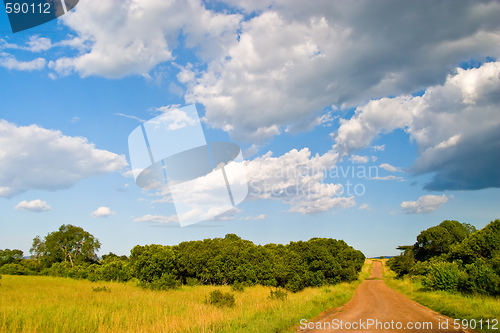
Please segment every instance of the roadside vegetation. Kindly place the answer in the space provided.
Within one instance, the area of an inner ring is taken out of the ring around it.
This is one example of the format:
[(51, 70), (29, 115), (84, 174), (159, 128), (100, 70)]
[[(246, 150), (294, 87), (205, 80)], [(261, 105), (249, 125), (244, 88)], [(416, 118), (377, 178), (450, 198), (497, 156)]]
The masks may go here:
[[(473, 323), (475, 331), (488, 332), (497, 332), (500, 328), (500, 264), (500, 220), (494, 220), (481, 230), (476, 230), (473, 226), (455, 221), (444, 221), (439, 225), (422, 231), (417, 237), (417, 242), (413, 245), (398, 247), (404, 252), (400, 255), (387, 260), (384, 275), (387, 285), (413, 300), (438, 312), (455, 319), (465, 320), (466, 325)], [(496, 329), (492, 329), (492, 322), (496, 323)], [(479, 328), (482, 320), (483, 329)], [(486, 321), (490, 323), (487, 329)]]
[(399, 247), (403, 252), (400, 256), (394, 257), (387, 261), (387, 265), (400, 277), (406, 276), (418, 277), (424, 289), (435, 291), (446, 291), (472, 295), (476, 294), (494, 296), (500, 296), (500, 220), (496, 219), (479, 231), (472, 225), (446, 220), (438, 225), (422, 231), (417, 237), (417, 242), (413, 245)]

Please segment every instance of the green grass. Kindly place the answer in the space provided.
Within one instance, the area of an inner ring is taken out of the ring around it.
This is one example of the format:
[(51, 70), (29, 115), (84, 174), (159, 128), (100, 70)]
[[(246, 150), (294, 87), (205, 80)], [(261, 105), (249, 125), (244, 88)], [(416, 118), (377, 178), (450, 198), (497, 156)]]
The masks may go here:
[(496, 330), (478, 329), (477, 327), (475, 331), (486, 332), (498, 332), (500, 328), (500, 299), (493, 297), (474, 295), (466, 295), (441, 291), (424, 291), (419, 279), (411, 279), (407, 277), (403, 279), (399, 279), (395, 278), (395, 273), (391, 271), (385, 265), (384, 274), (386, 284), (391, 288), (401, 293), (411, 299), (435, 311), (443, 314), (454, 319), (481, 320), (495, 319), (499, 320)]
[(242, 292), (235, 292), (235, 307), (220, 308), (205, 303), (206, 297), (214, 290), (233, 293), (230, 286), (184, 286), (176, 290), (160, 291), (143, 290), (132, 283), (95, 282), (43, 276), (8, 276), (4, 275), (0, 283), (0, 332), (207, 332), (294, 332), (303, 318), (311, 318), (330, 308), (341, 306), (353, 297), (356, 287), (369, 275), (370, 263), (367, 261), (358, 281), (319, 288), (309, 288), (297, 293), (289, 293), (285, 300), (269, 299), (271, 288), (260, 286), (248, 287)]

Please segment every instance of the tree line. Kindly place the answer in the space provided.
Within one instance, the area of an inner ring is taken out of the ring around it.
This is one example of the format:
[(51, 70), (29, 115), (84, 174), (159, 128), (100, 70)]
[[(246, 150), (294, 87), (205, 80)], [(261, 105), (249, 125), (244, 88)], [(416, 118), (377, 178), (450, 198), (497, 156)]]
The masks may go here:
[(129, 256), (120, 256), (110, 253), (99, 258), (96, 254), (101, 245), (95, 237), (81, 228), (71, 225), (62, 225), (58, 231), (53, 232), (42, 238), (37, 236), (33, 241), (30, 259), (23, 259), (23, 253), (19, 250), (0, 250), (0, 274), (26, 274), (60, 276), (80, 279), (114, 281), (127, 281), (135, 279), (141, 286), (154, 289), (166, 289), (184, 285), (208, 284), (217, 285), (261, 285), (279, 287), (295, 292), (308, 287), (352, 281), (357, 278), (365, 259), (362, 252), (354, 249), (341, 240), (325, 238), (313, 238), (308, 241), (291, 242), (287, 245), (277, 244), (257, 245), (234, 234), (229, 234), (222, 238), (207, 239), (196, 241), (188, 241), (172, 246), (154, 244), (134, 247)]
[(480, 230), (476, 230), (474, 226), (456, 221), (446, 220), (436, 226), (423, 230), (417, 237), (415, 245), (403, 246), (397, 248), (403, 251), (400, 256), (394, 257), (388, 260), (389, 267), (401, 277), (407, 275), (420, 278), (424, 287), (431, 290), (442, 290), (454, 292), (490, 295), (496, 296), (500, 295), (500, 220), (496, 219)]

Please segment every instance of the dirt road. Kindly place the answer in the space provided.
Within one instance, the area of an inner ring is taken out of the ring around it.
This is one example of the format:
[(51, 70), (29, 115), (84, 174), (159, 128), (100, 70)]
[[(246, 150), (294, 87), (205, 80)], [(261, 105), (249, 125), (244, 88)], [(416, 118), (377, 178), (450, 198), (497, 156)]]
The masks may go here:
[[(473, 332), (453, 329), (453, 319), (447, 317), (437, 313), (407, 298), (401, 294), (387, 287), (382, 279), (382, 264), (378, 261), (374, 261), (370, 278), (366, 280), (359, 286), (353, 299), (342, 307), (331, 310), (318, 317), (307, 322), (302, 321), (298, 332), (346, 332), (351, 331), (374, 332), (418, 332), (422, 333), (433, 332)], [(448, 321), (448, 330), (444, 324)]]

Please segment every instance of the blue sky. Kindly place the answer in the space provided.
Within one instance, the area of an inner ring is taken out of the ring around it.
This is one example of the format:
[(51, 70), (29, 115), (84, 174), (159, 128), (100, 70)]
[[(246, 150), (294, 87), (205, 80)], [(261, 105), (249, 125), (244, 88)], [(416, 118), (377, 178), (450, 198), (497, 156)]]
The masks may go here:
[[(453, 3), (446, 1), (418, 2), (364, 2), (318, 1), (311, 5), (301, 1), (171, 1), (160, 3), (154, 1), (82, 0), (74, 10), (55, 21), (13, 35), (6, 14), (0, 14), (0, 248), (18, 248), (28, 254), (33, 237), (54, 231), (62, 224), (79, 225), (102, 241), (101, 253), (127, 254), (137, 244), (176, 244), (182, 241), (218, 237), (233, 233), (259, 244), (280, 243), (319, 237), (342, 239), (368, 256), (397, 254), (396, 246), (414, 243), (418, 232), (449, 218), (480, 227), (499, 217), (500, 88), (500, 44), (499, 3), (495, 1)], [(143, 121), (195, 102), (208, 141), (233, 141), (242, 147), (251, 193), (238, 208), (215, 219), (182, 228), (175, 221), (176, 209), (163, 193), (138, 187), (131, 176), (127, 136)], [(299, 177), (294, 170), (305, 170), (315, 177)], [(299, 191), (304, 183), (309, 192)]]

